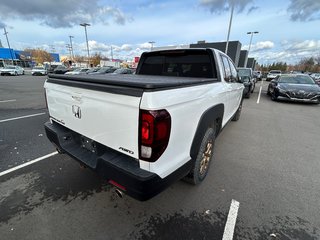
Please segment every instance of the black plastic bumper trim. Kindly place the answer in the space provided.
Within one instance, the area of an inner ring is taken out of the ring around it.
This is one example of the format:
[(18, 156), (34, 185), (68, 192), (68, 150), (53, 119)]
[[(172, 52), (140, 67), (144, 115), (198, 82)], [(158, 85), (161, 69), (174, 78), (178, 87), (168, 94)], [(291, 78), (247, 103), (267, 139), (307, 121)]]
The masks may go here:
[(112, 180), (125, 187), (124, 193), (138, 200), (143, 201), (150, 199), (162, 191), (174, 182), (180, 179), (188, 174), (192, 166), (192, 162), (191, 160), (165, 178), (161, 178), (157, 174), (144, 170), (140, 168), (138, 160), (107, 147), (98, 143), (95, 143), (96, 151), (92, 152), (82, 147), (80, 141), (81, 135), (57, 123), (45, 122), (45, 128), (48, 139), (58, 148), (60, 152), (67, 154), (82, 164), (84, 164), (94, 171), (96, 171), (104, 180)]

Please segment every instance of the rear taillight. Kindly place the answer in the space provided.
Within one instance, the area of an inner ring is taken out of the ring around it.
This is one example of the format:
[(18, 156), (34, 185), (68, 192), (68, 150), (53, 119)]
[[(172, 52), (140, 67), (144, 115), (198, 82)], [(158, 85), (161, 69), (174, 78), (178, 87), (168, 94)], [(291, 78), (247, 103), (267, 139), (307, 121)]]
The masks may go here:
[(140, 110), (139, 123), (139, 158), (146, 161), (153, 162), (157, 160), (160, 157), (167, 147), (170, 135), (171, 125), (171, 117), (169, 113), (165, 110)]

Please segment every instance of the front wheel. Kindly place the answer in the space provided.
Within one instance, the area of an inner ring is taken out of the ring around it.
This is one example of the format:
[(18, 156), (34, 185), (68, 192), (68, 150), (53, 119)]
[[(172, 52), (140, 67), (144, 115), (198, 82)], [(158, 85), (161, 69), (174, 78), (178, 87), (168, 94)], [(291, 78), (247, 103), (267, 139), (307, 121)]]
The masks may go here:
[(271, 95), (271, 100), (273, 101), (277, 101), (278, 98), (275, 92), (275, 90)]
[(212, 128), (208, 128), (205, 133), (202, 140), (198, 153), (193, 166), (190, 172), (190, 173), (183, 179), (192, 184), (196, 185), (203, 181), (205, 178), (208, 172), (210, 164), (214, 156), (214, 151), (215, 133), (213, 129)]
[(254, 83), (251, 93), (253, 93), (255, 88), (255, 83)]
[(270, 90), (270, 88), (268, 86), (267, 95), (270, 96), (271, 95)]
[(251, 91), (249, 90), (245, 96), (245, 98), (248, 98), (248, 100), (251, 96)]

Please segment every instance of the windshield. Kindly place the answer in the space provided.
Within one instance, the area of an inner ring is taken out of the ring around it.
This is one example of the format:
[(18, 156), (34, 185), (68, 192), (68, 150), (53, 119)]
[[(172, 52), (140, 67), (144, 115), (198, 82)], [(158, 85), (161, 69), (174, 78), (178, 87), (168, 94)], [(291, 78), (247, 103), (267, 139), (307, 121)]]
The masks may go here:
[(271, 71), (268, 73), (273, 74), (281, 74), (281, 71)]
[(138, 74), (147, 75), (169, 76), (184, 77), (210, 78), (214, 78), (217, 76), (216, 72), (211, 63), (210, 57), (207, 51), (195, 50), (178, 50), (175, 52), (153, 52), (145, 54), (143, 63), (141, 64), (141, 68)]
[(247, 76), (251, 76), (251, 72), (250, 69), (238, 69), (238, 74), (240, 77)]
[(34, 69), (44, 70), (44, 68), (42, 67), (34, 67)]
[(279, 81), (279, 83), (283, 83), (300, 84), (315, 84), (314, 80), (310, 77), (305, 75), (300, 75), (302, 76), (282, 76)]

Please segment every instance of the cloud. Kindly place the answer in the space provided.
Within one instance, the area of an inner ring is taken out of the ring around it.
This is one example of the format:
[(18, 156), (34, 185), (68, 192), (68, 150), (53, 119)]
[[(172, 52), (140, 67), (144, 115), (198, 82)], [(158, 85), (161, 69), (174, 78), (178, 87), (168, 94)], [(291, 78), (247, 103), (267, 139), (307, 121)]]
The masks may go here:
[(101, 5), (98, 0), (58, 0), (52, 1), (30, 0), (26, 2), (22, 2), (19, 0), (2, 0), (1, 3), (0, 14), (3, 19), (8, 19), (17, 18), (28, 21), (39, 20), (41, 24), (56, 28), (66, 28), (78, 25), (83, 22), (87, 22), (91, 23), (100, 22), (107, 24), (112, 19), (117, 24), (123, 25), (128, 21), (132, 20), (123, 13), (120, 9)]
[(0, 28), (5, 28), (6, 26), (6, 24), (1, 21), (0, 22)]
[[(274, 48), (274, 43), (271, 41), (262, 41), (251, 45), (251, 47), (250, 52), (252, 53), (253, 52), (257, 52), (266, 50)], [(244, 45), (243, 47), (244, 49), (248, 49), (249, 47), (249, 45)]]
[(250, 7), (247, 13), (248, 15), (254, 11), (260, 8), (257, 6), (253, 6), (251, 7)]
[(144, 50), (150, 50), (151, 46), (151, 43), (145, 42), (146, 43), (138, 44), (139, 49)]
[(287, 10), (291, 14), (289, 18), (293, 21), (308, 21), (319, 20), (320, 18), (320, 1), (318, 0), (290, 0), (291, 2)]
[(257, 43), (253, 45), (252, 49), (254, 50), (252, 51), (260, 51), (270, 49), (274, 47), (274, 43), (271, 41), (265, 41), (261, 42), (257, 42)]
[[(263, 63), (267, 63), (269, 64), (275, 62), (286, 62), (289, 64), (293, 64), (299, 62), (301, 59), (319, 56), (320, 40), (315, 40), (295, 41), (295, 42), (284, 40), (279, 44), (279, 49), (273, 51), (274, 47), (270, 48), (264, 48), (268, 51), (252, 51), (252, 55), (257, 58), (259, 62)], [(271, 43), (267, 44), (266, 42), (263, 44), (256, 43), (259, 45), (271, 46)]]
[(233, 3), (235, 7), (237, 10), (238, 8), (238, 12), (242, 12), (248, 5), (254, 1), (252, 0), (199, 0), (200, 6), (207, 8), (209, 8), (210, 12), (213, 13), (222, 13), (229, 10), (232, 5)]
[(282, 42), (282, 46), (288, 51), (297, 52), (302, 52), (302, 51), (306, 52), (310, 52), (310, 53), (314, 52), (318, 52), (320, 48), (320, 40), (305, 40), (305, 41), (287, 42)]

